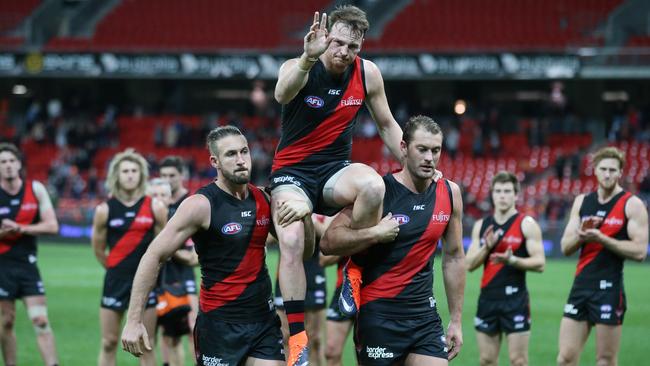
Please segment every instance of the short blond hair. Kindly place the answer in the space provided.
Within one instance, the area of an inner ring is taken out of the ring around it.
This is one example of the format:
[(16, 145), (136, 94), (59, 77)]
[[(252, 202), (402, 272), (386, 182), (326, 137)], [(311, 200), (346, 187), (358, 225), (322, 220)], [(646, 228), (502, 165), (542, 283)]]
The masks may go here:
[(119, 165), (124, 161), (132, 162), (139, 166), (140, 170), (140, 178), (137, 190), (138, 195), (143, 195), (145, 194), (147, 182), (149, 175), (148, 163), (142, 155), (138, 153), (132, 148), (128, 148), (125, 150), (115, 155), (109, 165), (105, 186), (108, 192), (112, 195), (118, 198), (123, 198), (122, 195), (121, 188), (119, 185)]
[(613, 159), (618, 160), (619, 164), (620, 170), (624, 169), (626, 161), (625, 154), (622, 150), (612, 146), (608, 146), (600, 149), (594, 154), (593, 159), (593, 165), (594, 169), (603, 159)]

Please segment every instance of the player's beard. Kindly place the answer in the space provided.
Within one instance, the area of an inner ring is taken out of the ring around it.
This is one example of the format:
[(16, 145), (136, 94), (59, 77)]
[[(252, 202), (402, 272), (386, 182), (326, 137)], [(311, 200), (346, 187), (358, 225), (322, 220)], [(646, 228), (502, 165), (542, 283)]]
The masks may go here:
[(238, 184), (245, 184), (249, 183), (250, 179), (250, 171), (246, 170), (247, 174), (243, 175), (242, 174), (238, 174), (236, 173), (243, 172), (243, 170), (239, 170), (241, 171), (235, 171), (231, 173), (231, 172), (222, 171), (222, 175), (223, 174), (225, 179), (233, 183)]

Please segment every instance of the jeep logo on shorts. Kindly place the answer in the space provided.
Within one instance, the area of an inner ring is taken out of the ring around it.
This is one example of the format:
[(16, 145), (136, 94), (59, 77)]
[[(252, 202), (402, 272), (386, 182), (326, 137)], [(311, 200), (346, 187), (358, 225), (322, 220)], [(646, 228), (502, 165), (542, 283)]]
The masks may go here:
[(242, 225), (239, 223), (235, 222), (231, 222), (224, 225), (221, 230), (222, 233), (228, 235), (233, 235), (239, 233), (242, 229)]
[(315, 96), (307, 96), (304, 100), (307, 105), (312, 108), (318, 109), (324, 106), (324, 101), (322, 98)]

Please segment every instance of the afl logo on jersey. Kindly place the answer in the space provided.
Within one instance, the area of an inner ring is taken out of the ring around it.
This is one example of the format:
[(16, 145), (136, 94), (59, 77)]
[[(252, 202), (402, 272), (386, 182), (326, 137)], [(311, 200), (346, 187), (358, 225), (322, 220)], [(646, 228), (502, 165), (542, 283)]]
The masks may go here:
[(224, 225), (221, 230), (222, 233), (228, 235), (233, 235), (239, 233), (242, 229), (242, 225), (239, 223), (235, 222), (231, 222)]
[(318, 109), (324, 106), (324, 101), (322, 98), (315, 96), (307, 96), (304, 100), (307, 105), (312, 108)]
[(410, 217), (406, 215), (400, 214), (396, 214), (391, 217), (400, 225), (402, 225), (407, 223), (410, 221)]

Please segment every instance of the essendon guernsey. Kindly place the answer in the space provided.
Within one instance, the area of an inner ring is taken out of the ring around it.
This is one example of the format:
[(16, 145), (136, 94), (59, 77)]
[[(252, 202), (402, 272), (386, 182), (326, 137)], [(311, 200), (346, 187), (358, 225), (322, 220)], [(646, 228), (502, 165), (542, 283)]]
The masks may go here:
[[(522, 292), (526, 287), (526, 272), (502, 263), (493, 263), (487, 255), (484, 264), (484, 269), (481, 284), (481, 289), (482, 293), (490, 292), (500, 295), (511, 295), (517, 292)], [(526, 245), (526, 240), (522, 232), (522, 222), (525, 217), (523, 214), (518, 213), (511, 216), (504, 224), (500, 225), (495, 221), (493, 215), (484, 219), (480, 231), (481, 239), (488, 227), (492, 225), (493, 231), (497, 236), (497, 242), (490, 253), (505, 253), (509, 247), (515, 256), (520, 257), (529, 257)]]
[[(386, 191), (383, 206), (383, 216), (390, 212), (400, 225), (400, 231), (394, 242), (375, 245), (365, 252), (353, 257), (354, 262), (363, 267), (362, 277), (363, 281), (361, 295), (361, 312), (370, 312), (394, 318), (415, 317), (429, 313), (435, 304), (432, 291), (433, 281), (433, 266), (434, 254), (440, 239), (444, 233), (451, 218), (453, 205), (450, 184), (444, 179), (430, 185), (426, 191), (418, 194), (411, 191), (395, 179), (390, 173), (384, 177)], [(406, 312), (404, 305), (409, 306)]]
[[(624, 259), (613, 252), (605, 248), (602, 244), (593, 242), (583, 244), (580, 251), (580, 255), (575, 276), (574, 286), (581, 287), (600, 287), (600, 283), (621, 283), (623, 274), (623, 263)], [(581, 219), (592, 216), (601, 217), (603, 220), (599, 228), (602, 233), (610, 237), (620, 240), (629, 240), (627, 229), (627, 219), (625, 213), (625, 206), (628, 200), (632, 195), (628, 192), (622, 191), (604, 204), (599, 203), (597, 193), (593, 192), (585, 196), (579, 214)]]
[(282, 107), (282, 136), (276, 151), (273, 162), (272, 171), (299, 163), (303, 164), (316, 165), (325, 162), (348, 160), (351, 152), (353, 131), (357, 115), (363, 104), (366, 96), (365, 77), (362, 58), (356, 57), (355, 61), (345, 72), (342, 76), (336, 77), (329, 74), (320, 60), (316, 62), (310, 71), (308, 80), (305, 86), (291, 102)]
[(107, 242), (109, 249), (107, 260), (107, 270), (115, 275), (131, 278), (135, 275), (138, 265), (148, 246), (153, 239), (155, 220), (153, 214), (151, 197), (145, 196), (132, 206), (126, 206), (116, 198), (112, 198), (107, 201), (109, 212), (107, 226)]
[(249, 194), (247, 198), (240, 200), (223, 191), (216, 184), (212, 183), (196, 192), (207, 197), (211, 206), (210, 227), (206, 230), (200, 230), (192, 236), (198, 254), (202, 277), (200, 296), (200, 309), (202, 313), (215, 316), (219, 319), (246, 323), (260, 321), (267, 318), (273, 312), (272, 301), (271, 282), (265, 262), (265, 242), (270, 229), (271, 221), (270, 206), (263, 192), (255, 186), (249, 184)]
[[(40, 220), (38, 202), (33, 190), (33, 182), (30, 180), (24, 181), (20, 191), (15, 195), (11, 195), (0, 188), (0, 222), (4, 219), (10, 219), (21, 225), (27, 225), (35, 223)], [(35, 236), (20, 234), (16, 234), (0, 239), (0, 260), (7, 260), (21, 262), (27, 262), (35, 260), (37, 249)]]

